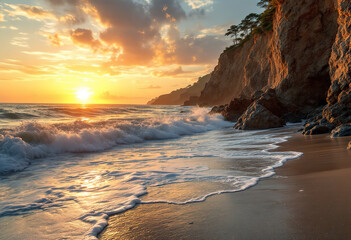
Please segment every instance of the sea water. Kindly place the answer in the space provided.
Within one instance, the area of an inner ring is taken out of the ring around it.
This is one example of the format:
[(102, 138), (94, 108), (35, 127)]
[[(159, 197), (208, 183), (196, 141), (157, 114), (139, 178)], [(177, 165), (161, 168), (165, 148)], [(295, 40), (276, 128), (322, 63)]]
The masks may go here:
[[(147, 193), (149, 187), (182, 182), (212, 182), (225, 183), (231, 189), (221, 189), (180, 202), (173, 202), (166, 198), (153, 200), (153, 202), (168, 202), (174, 204), (185, 204), (202, 201), (211, 195), (241, 191), (255, 185), (261, 179), (274, 175), (274, 168), (282, 165), (285, 160), (299, 157), (302, 153), (272, 151), (278, 144), (287, 140), (289, 136), (281, 132), (267, 131), (241, 131), (233, 129), (233, 123), (227, 122), (219, 115), (209, 115), (207, 108), (170, 106), (122, 105), (91, 105), (87, 106), (50, 104), (0, 104), (0, 239), (95, 239), (108, 223), (108, 216), (132, 209), (136, 204), (151, 203), (142, 201), (141, 196)], [(232, 162), (235, 167), (227, 169), (214, 169), (209, 166), (208, 161), (218, 162), (222, 159)]]

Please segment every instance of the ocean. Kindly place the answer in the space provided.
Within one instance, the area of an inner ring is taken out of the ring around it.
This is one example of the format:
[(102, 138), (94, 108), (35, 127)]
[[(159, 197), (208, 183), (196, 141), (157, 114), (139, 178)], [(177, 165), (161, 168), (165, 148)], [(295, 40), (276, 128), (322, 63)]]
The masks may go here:
[[(0, 104), (0, 239), (95, 239), (108, 223), (108, 217), (132, 208), (137, 204), (164, 202), (175, 204), (186, 204), (203, 201), (210, 196), (218, 194), (242, 191), (257, 184), (260, 179), (274, 176), (274, 168), (281, 166), (287, 160), (302, 156), (297, 152), (278, 152), (277, 144), (287, 141), (291, 132), (290, 126), (278, 131), (267, 130), (261, 131), (241, 131), (233, 129), (233, 123), (224, 121), (221, 115), (208, 115), (208, 108), (169, 106), (125, 105), (90, 105), (48, 104)], [(165, 198), (144, 202), (141, 197), (148, 193), (148, 188), (162, 185), (188, 182), (207, 182), (224, 183), (231, 188), (219, 189), (210, 193), (202, 194), (178, 202)], [(218, 168), (214, 166), (230, 161), (236, 168)]]

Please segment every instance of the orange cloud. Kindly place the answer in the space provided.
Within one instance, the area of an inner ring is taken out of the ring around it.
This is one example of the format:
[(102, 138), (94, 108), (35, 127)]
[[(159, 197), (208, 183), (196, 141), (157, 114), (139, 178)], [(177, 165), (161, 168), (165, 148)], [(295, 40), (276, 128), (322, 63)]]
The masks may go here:
[(101, 42), (98, 40), (96, 40), (94, 39), (92, 31), (88, 29), (83, 29), (79, 28), (71, 32), (71, 38), (74, 43), (80, 45), (84, 45), (88, 46), (94, 50), (95, 51), (99, 50), (102, 46)]
[(49, 34), (47, 35), (49, 42), (50, 40), (51, 45), (56, 46), (58, 47), (62, 45), (62, 42), (61, 41), (58, 33), (53, 33), (55, 34)]
[[(213, 36), (188, 36), (182, 37), (177, 27), (180, 20), (188, 18), (194, 12), (186, 13), (179, 0), (157, 0), (143, 1), (120, 0), (116, 1), (106, 0), (47, 0), (53, 7), (53, 11), (48, 11), (39, 7), (24, 5), (10, 5), (24, 12), (29, 16), (41, 18), (49, 18), (54, 17), (58, 22), (68, 26), (84, 23), (87, 18), (97, 22), (105, 28), (95, 38), (92, 30), (80, 27), (70, 31), (70, 36), (74, 44), (85, 47), (90, 48), (95, 52), (99, 51), (111, 55), (109, 65), (112, 66), (142, 66), (160, 64), (180, 64), (184, 65), (197, 64), (211, 64), (215, 62), (220, 52), (224, 49), (226, 42)], [(52, 45), (59, 46), (61, 43), (58, 35), (53, 34), (47, 38)], [(197, 6), (208, 5), (211, 1), (199, 1), (189, 1), (191, 6)]]
[(10, 16), (25, 16), (29, 18), (40, 20), (41, 19), (54, 19), (56, 18), (54, 14), (51, 11), (45, 10), (41, 7), (39, 6), (32, 6), (24, 4), (20, 4), (16, 5), (12, 4), (7, 4), (5, 5), (9, 7), (13, 10), (6, 10)]
[(149, 86), (142, 88), (139, 89), (158, 89), (162, 88), (158, 85), (150, 85)]
[(153, 74), (154, 76), (161, 77), (166, 77), (173, 76), (185, 73), (188, 73), (184, 71), (183, 70), (181, 66), (179, 66), (174, 69), (163, 71), (154, 71)]

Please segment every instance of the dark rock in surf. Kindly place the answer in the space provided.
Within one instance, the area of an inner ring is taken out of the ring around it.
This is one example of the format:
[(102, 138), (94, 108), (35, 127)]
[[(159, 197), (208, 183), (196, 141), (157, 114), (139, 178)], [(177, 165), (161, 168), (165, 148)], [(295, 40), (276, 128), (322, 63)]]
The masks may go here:
[(224, 118), (228, 121), (236, 122), (243, 113), (245, 112), (252, 102), (250, 99), (239, 98), (235, 98), (237, 99), (232, 100), (229, 104), (224, 110), (222, 114), (223, 114)]
[(346, 125), (342, 125), (334, 129), (331, 134), (332, 137), (338, 137), (351, 136), (351, 124), (344, 124)]
[(239, 119), (236, 125), (235, 126), (236, 129), (245, 130), (256, 130), (265, 129), (276, 128), (285, 126), (286, 122), (285, 121), (274, 114), (269, 110), (265, 107), (261, 105), (256, 102), (250, 105), (250, 106)]

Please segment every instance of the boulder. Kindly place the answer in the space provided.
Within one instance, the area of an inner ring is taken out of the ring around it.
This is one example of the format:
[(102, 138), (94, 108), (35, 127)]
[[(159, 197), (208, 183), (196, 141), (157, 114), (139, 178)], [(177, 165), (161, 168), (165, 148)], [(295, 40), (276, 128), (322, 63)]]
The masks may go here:
[(314, 135), (330, 133), (332, 129), (329, 126), (325, 125), (317, 125), (315, 126), (311, 129), (305, 132), (304, 131), (304, 135)]
[(310, 131), (319, 124), (316, 122), (309, 122), (311, 123), (306, 123), (303, 129), (302, 134), (306, 135), (310, 135)]
[(191, 96), (188, 100), (183, 103), (183, 106), (196, 106), (198, 102), (199, 97), (197, 96)]
[(221, 105), (219, 106), (214, 106), (209, 113), (210, 114), (221, 114), (223, 115), (225, 110), (227, 106), (228, 105)]
[(346, 125), (342, 125), (334, 129), (331, 134), (332, 137), (338, 137), (351, 136), (351, 124), (344, 124)]
[(236, 122), (243, 113), (245, 112), (252, 102), (250, 99), (239, 98), (235, 98), (237, 99), (232, 100), (229, 104), (225, 109), (223, 113), (223, 115), (227, 121), (229, 121)]
[(282, 127), (286, 124), (284, 120), (275, 115), (265, 107), (260, 104), (254, 101), (239, 119), (236, 125), (235, 126), (236, 129), (245, 130), (256, 130), (274, 128)]
[(274, 89), (270, 89), (261, 95), (261, 97), (257, 100), (256, 100), (258, 104), (262, 105), (275, 115), (279, 117), (282, 117), (286, 112), (287, 114), (287, 109), (284, 105), (278, 98)]

